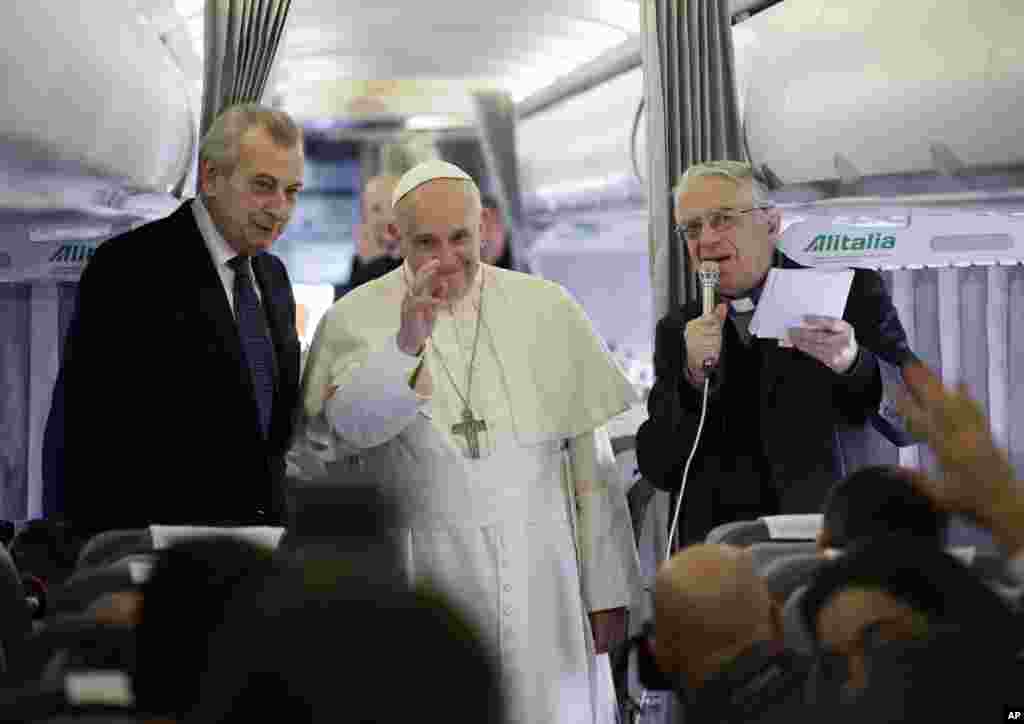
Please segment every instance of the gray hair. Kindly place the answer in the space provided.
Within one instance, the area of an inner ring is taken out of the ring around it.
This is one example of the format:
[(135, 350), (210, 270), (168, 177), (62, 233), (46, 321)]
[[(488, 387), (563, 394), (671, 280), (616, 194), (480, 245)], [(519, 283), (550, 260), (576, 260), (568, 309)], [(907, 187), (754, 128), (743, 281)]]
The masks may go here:
[(690, 166), (681, 177), (673, 192), (673, 198), (677, 198), (680, 194), (686, 190), (694, 179), (712, 176), (727, 178), (738, 184), (748, 181), (752, 183), (753, 200), (756, 204), (769, 206), (773, 204), (768, 197), (768, 189), (756, 176), (753, 168), (749, 163), (732, 160), (718, 160)]
[(303, 137), (302, 130), (286, 112), (254, 103), (244, 103), (228, 107), (216, 118), (202, 141), (199, 151), (199, 162), (208, 161), (224, 174), (231, 175), (239, 162), (239, 144), (242, 137), (251, 127), (259, 126), (267, 130), (275, 143), (284, 148), (292, 148), (301, 142)]

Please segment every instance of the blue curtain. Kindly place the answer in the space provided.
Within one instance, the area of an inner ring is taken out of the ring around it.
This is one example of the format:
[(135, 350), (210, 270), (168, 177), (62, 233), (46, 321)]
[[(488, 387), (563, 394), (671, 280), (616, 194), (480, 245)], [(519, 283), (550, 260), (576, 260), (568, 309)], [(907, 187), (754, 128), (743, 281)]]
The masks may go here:
[(23, 521), (27, 516), (28, 496), (29, 443), (30, 387), (30, 285), (22, 283), (0, 283), (0, 442), (0, 518)]

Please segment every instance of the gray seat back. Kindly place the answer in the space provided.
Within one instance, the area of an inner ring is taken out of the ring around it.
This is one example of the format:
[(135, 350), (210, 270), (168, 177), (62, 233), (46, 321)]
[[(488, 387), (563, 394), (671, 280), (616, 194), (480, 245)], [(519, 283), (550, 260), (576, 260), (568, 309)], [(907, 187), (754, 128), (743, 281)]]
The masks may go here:
[(763, 579), (776, 600), (785, 601), (799, 588), (808, 584), (826, 559), (815, 553), (798, 553), (772, 560), (759, 570)]

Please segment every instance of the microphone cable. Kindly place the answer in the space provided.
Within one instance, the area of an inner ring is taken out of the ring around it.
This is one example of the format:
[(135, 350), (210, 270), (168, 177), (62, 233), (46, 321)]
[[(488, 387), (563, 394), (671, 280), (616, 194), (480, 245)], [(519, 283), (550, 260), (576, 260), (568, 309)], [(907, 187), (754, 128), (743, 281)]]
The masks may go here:
[(705, 378), (703, 386), (703, 395), (700, 418), (693, 446), (687, 459), (682, 476), (679, 494), (672, 520), (664, 560), (669, 561), (672, 551), (673, 543), (678, 533), (678, 520), (683, 500), (690, 467), (699, 445), (706, 417), (710, 383), (713, 367), (705, 370)]

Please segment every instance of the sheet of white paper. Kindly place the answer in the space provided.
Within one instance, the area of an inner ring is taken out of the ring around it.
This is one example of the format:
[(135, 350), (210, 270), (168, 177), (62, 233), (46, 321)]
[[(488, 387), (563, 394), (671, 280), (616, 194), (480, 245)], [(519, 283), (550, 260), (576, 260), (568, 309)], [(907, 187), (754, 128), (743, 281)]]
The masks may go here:
[(783, 269), (775, 268), (770, 271), (749, 327), (751, 333), (758, 337), (787, 340), (787, 329), (801, 325), (806, 314), (842, 318), (854, 275), (853, 270)]
[(159, 550), (167, 548), (177, 543), (197, 538), (221, 536), (231, 536), (276, 549), (285, 529), (281, 527), (234, 527), (172, 526), (152, 525), (150, 529), (155, 549)]
[(789, 515), (764, 516), (760, 519), (765, 522), (768, 528), (771, 539), (798, 540), (815, 540), (823, 525), (823, 514), (791, 514)]

